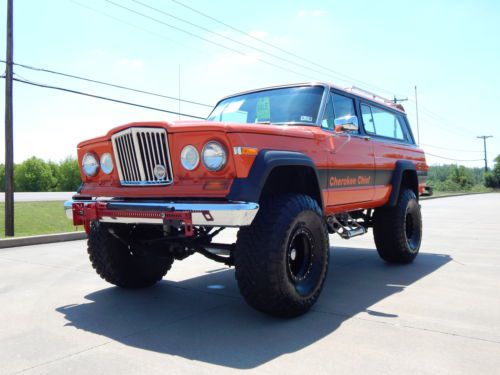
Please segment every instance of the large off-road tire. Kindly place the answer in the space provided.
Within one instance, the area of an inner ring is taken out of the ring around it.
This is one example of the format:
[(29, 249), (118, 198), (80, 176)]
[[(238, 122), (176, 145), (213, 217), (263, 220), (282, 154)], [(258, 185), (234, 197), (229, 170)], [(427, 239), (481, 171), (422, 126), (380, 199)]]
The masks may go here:
[(279, 317), (294, 317), (307, 312), (316, 301), (321, 291), (327, 274), (329, 254), (329, 242), (327, 228), (320, 209), (316, 201), (309, 196), (297, 194), (285, 194), (264, 200), (255, 219), (251, 226), (240, 228), (234, 254), (237, 283), (244, 298), (249, 305), (260, 311)]
[(88, 239), (88, 254), (93, 267), (99, 276), (108, 282), (117, 286), (125, 288), (141, 288), (151, 286), (163, 278), (170, 268), (174, 260), (174, 257), (159, 257), (151, 255), (138, 255), (122, 241), (111, 234), (109, 229), (114, 230), (112, 225), (100, 223), (95, 223), (91, 227)]
[(406, 188), (401, 190), (396, 207), (382, 207), (375, 210), (373, 224), (373, 229), (375, 242), (378, 253), (383, 260), (390, 263), (398, 263), (402, 264), (412, 262), (418, 254), (422, 237), (422, 221), (420, 207), (414, 192)]

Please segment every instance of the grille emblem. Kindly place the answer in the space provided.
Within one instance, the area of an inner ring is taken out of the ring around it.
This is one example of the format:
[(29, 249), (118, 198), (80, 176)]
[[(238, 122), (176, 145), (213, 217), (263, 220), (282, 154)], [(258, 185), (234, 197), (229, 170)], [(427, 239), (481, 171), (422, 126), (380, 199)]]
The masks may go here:
[(159, 180), (164, 180), (166, 176), (166, 169), (164, 165), (160, 164), (159, 164), (154, 167), (154, 172), (153, 170), (155, 177)]

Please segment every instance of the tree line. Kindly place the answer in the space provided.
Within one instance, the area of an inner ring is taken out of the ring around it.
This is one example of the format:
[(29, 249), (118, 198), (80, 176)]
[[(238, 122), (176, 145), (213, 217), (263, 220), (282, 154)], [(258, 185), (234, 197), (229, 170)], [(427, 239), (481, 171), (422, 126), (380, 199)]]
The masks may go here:
[[(18, 192), (38, 192), (61, 191), (76, 191), (81, 183), (81, 179), (80, 172), (77, 160), (73, 157), (69, 157), (58, 163), (50, 161), (47, 162), (34, 156), (21, 163), (14, 165), (14, 190)], [(5, 186), (5, 165), (0, 163), (0, 191), (4, 192)]]
[[(43, 160), (35, 157), (31, 157), (23, 162), (14, 166), (14, 179), (15, 191), (24, 192), (51, 191), (76, 191), (81, 183), (80, 171), (77, 160), (73, 157), (69, 157), (58, 163)], [(500, 188), (500, 154), (495, 159), (495, 164), (493, 169), (485, 174), (483, 168), (471, 168), (451, 164), (434, 166), (429, 166), (427, 184), (437, 191), (479, 191), (488, 188)], [(4, 191), (5, 185), (5, 166), (0, 163), (0, 191)]]
[(458, 165), (450, 164), (446, 165), (430, 166), (428, 172), (427, 185), (432, 187), (436, 191), (480, 191), (489, 188), (500, 188), (500, 155), (495, 158), (495, 164), (493, 170), (485, 173), (483, 168), (469, 168), (462, 165)]

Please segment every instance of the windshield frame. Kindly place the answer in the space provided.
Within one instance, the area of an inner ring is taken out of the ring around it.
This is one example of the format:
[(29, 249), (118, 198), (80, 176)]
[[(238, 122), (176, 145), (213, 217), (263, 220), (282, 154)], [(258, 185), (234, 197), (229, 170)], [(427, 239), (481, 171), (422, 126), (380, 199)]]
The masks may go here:
[[(294, 121), (286, 122), (274, 123), (270, 123), (270, 125), (274, 125), (274, 124), (279, 126), (283, 125), (298, 126), (314, 126), (321, 127), (321, 123), (324, 111), (330, 90), (330, 86), (326, 84), (322, 83), (302, 83), (298, 84), (294, 84), (275, 86), (270, 87), (251, 90), (227, 96), (219, 100), (214, 107), (206, 119), (210, 117), (219, 104), (225, 100), (232, 98), (249, 94), (268, 91), (287, 88), (304, 87), (321, 87), (324, 89), (320, 104), (318, 110), (316, 122), (308, 123), (303, 123)], [(248, 124), (254, 124), (253, 122)]]

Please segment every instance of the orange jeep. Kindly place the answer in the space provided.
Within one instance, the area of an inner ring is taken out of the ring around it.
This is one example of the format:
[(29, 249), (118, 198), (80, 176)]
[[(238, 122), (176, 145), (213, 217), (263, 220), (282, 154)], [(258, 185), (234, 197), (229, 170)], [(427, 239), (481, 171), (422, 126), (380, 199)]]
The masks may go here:
[[(363, 234), (372, 226), (378, 254), (389, 263), (410, 263), (418, 253), (422, 236), (422, 223), (418, 196), (423, 192), (428, 168), (423, 151), (417, 147), (402, 106), (357, 88), (343, 89), (325, 83), (308, 83), (266, 88), (232, 95), (219, 101), (206, 121), (152, 122), (132, 123), (113, 129), (105, 136), (83, 142), (78, 145), (78, 156), (83, 182), (77, 194), (65, 204), (66, 212), (76, 225), (84, 225), (89, 236), (88, 251), (93, 267), (103, 279), (122, 288), (149, 287), (164, 277), (175, 261), (199, 253), (213, 260), (235, 267), (238, 286), (247, 303), (258, 310), (277, 316), (292, 317), (306, 312), (317, 300), (326, 277), (329, 257), (329, 233), (337, 233), (344, 239)], [(226, 227), (239, 227), (236, 244), (214, 243), (213, 238)]]

